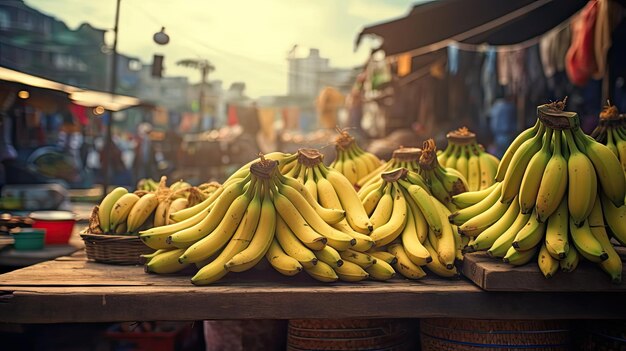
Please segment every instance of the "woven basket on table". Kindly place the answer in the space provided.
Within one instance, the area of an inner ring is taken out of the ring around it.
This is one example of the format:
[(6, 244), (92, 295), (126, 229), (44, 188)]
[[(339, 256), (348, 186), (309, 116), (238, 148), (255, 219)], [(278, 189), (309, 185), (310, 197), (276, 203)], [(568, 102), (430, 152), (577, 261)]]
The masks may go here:
[(154, 252), (155, 251), (145, 245), (138, 236), (134, 235), (131, 236), (82, 233), (81, 236), (85, 243), (87, 257), (98, 262), (110, 264), (127, 265), (138, 265), (143, 264), (140, 255)]

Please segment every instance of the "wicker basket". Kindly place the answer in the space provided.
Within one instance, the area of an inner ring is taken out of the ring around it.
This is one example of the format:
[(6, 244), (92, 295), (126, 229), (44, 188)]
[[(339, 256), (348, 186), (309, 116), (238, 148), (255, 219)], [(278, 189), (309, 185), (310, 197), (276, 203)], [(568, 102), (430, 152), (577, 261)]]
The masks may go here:
[(125, 265), (141, 265), (142, 263), (140, 255), (154, 252), (155, 251), (145, 245), (138, 236), (109, 235), (82, 233), (81, 236), (85, 244), (87, 257), (97, 262), (110, 264)]

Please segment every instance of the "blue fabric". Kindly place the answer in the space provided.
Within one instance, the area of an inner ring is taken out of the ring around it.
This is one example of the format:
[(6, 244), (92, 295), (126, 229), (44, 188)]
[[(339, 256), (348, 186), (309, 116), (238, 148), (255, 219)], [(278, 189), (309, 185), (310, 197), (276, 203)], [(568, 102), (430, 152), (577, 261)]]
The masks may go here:
[(458, 46), (454, 45), (451, 45), (447, 47), (448, 55), (448, 70), (451, 75), (455, 75), (458, 73), (459, 67), (459, 50)]
[(511, 102), (504, 99), (497, 99), (491, 109), (490, 116), (491, 116), (490, 127), (494, 136), (495, 156), (501, 157), (513, 140), (516, 133), (517, 115), (516, 106)]

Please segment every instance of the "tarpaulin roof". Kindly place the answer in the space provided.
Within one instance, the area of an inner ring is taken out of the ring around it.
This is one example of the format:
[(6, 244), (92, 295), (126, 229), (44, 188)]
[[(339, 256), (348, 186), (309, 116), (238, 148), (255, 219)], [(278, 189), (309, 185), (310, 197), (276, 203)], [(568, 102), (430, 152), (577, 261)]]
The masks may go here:
[(119, 95), (114, 95), (104, 92), (83, 89), (69, 85), (46, 79), (6, 68), (0, 66), (0, 81), (4, 81), (11, 82), (33, 87), (58, 91), (63, 92), (68, 94), (70, 100), (79, 105), (89, 107), (101, 106), (110, 111), (119, 111), (131, 107), (139, 105), (141, 101), (134, 97)]
[(382, 37), (384, 41), (380, 48), (389, 56), (421, 48), (450, 39), (475, 44), (505, 45), (518, 43), (530, 39), (546, 32), (569, 18), (584, 6), (588, 0), (438, 0), (414, 6), (406, 17), (370, 26), (363, 29), (356, 39), (357, 47), (364, 36), (372, 34)]

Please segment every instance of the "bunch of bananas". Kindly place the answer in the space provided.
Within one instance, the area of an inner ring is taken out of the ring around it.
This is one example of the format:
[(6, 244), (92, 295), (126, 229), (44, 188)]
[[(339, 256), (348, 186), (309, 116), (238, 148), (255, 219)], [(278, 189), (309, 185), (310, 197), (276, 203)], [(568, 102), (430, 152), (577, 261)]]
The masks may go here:
[(355, 140), (349, 133), (344, 130), (338, 130), (339, 134), (335, 141), (336, 149), (336, 159), (331, 163), (330, 167), (334, 168), (344, 175), (349, 180), (351, 184), (356, 185), (359, 180), (368, 174), (372, 172), (381, 166), (381, 160), (373, 154), (365, 151), (359, 147)]
[(476, 191), (486, 189), (495, 183), (495, 176), (499, 163), (498, 158), (484, 151), (483, 146), (477, 143), (475, 134), (471, 132), (465, 127), (449, 132), (446, 136), (448, 143), (446, 149), (439, 153), (437, 157), (440, 164), (447, 168), (452, 168), (460, 172), (467, 181), (469, 187), (469, 191)]
[[(148, 179), (141, 182), (142, 188), (132, 192), (123, 187), (117, 187), (107, 194), (98, 206), (97, 217), (92, 216), (92, 220), (97, 220), (98, 226), (90, 225), (90, 227), (98, 227), (100, 233), (133, 234), (145, 228), (162, 226), (172, 222), (169, 215), (205, 200), (207, 196), (218, 189), (220, 185), (214, 182), (203, 184), (202, 189), (194, 187), (183, 181), (178, 181), (169, 186), (166, 186), (167, 177), (163, 176), (154, 188), (151, 184), (152, 179)], [(155, 189), (149, 191), (145, 189)]]
[(419, 161), (419, 172), (426, 181), (433, 195), (451, 211), (455, 209), (451, 201), (453, 196), (464, 192), (468, 191), (468, 185), (463, 175), (453, 168), (445, 168), (439, 163), (436, 152), (436, 146), (433, 138), (424, 142), (421, 155)]
[[(537, 107), (538, 117), (535, 126), (521, 133), (506, 151), (496, 174), (497, 183), (486, 189), (454, 196), (452, 202), (461, 209), (450, 216), (450, 221), (458, 226), (461, 233), (472, 238), (467, 246), (471, 250), (486, 250), (490, 256), (501, 258), (512, 265), (522, 265), (533, 259), (538, 251), (538, 264), (544, 275), (549, 278), (560, 269), (570, 271), (575, 268), (581, 256), (590, 261), (597, 263), (617, 282), (621, 280), (621, 262), (609, 240), (608, 234), (604, 229), (604, 222), (618, 222), (624, 228), (624, 221), (610, 212), (624, 204), (625, 188), (625, 179), (617, 158), (609, 149), (580, 131), (578, 114), (563, 111), (565, 102), (557, 102)], [(613, 231), (617, 239), (622, 241), (626, 238)]]
[(616, 107), (609, 105), (604, 108), (600, 115), (599, 123), (590, 135), (598, 142), (606, 145), (619, 159), (623, 169), (626, 175), (626, 114), (620, 114)]
[(359, 195), (374, 227), (370, 236), (375, 245), (367, 253), (392, 265), (402, 275), (410, 279), (419, 279), (426, 275), (422, 268), (424, 266), (437, 275), (444, 277), (451, 277), (459, 275), (454, 264), (456, 259), (462, 260), (462, 249), (467, 243), (467, 239), (460, 236), (455, 226), (447, 222), (450, 211), (431, 194), (422, 177), (417, 173), (402, 167), (382, 174), (375, 187), (367, 187), (360, 190)]
[(393, 152), (390, 160), (384, 163), (378, 168), (360, 179), (359, 180), (356, 185), (360, 189), (365, 187), (375, 182), (380, 181), (380, 177), (382, 173), (400, 168), (405, 168), (411, 171), (419, 171), (419, 159), (422, 153), (421, 148), (400, 147)]

